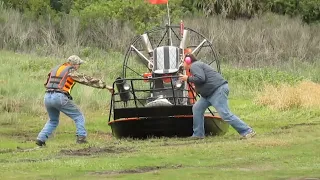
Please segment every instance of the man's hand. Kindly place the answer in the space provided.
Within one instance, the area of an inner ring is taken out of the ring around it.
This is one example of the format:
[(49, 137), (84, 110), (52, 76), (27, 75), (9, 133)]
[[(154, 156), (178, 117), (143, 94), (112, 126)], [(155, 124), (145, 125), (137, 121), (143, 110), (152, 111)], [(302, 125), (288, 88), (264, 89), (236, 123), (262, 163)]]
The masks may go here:
[(187, 75), (179, 74), (179, 80), (183, 82), (186, 81), (187, 81), (188, 77)]
[(112, 94), (114, 93), (114, 89), (110, 86), (106, 86), (105, 88)]

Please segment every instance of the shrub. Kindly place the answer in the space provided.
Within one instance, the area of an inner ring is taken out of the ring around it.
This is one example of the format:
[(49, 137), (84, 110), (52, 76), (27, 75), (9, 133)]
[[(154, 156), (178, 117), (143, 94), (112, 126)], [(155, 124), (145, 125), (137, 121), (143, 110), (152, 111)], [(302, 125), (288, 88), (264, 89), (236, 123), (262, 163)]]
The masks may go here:
[(309, 23), (320, 21), (320, 0), (274, 0), (274, 2), (272, 5), (271, 11), (276, 13), (289, 15), (292, 16), (301, 16), (303, 21)]
[[(151, 5), (144, 1), (134, 1), (127, 0), (123, 1), (93, 1), (90, 5), (82, 1), (76, 1), (73, 9), (72, 10), (72, 14), (76, 15), (81, 17), (82, 22), (86, 27), (91, 25), (91, 22), (98, 19), (108, 21), (116, 19), (125, 22), (130, 22), (136, 31), (140, 33), (151, 28), (152, 27), (167, 23), (166, 21), (167, 13), (165, 5)], [(177, 17), (181, 17), (182, 14), (181, 5), (182, 0), (174, 0), (170, 2), (171, 15), (173, 18), (173, 20), (177, 20)]]
[(316, 22), (320, 22), (320, 0), (302, 0), (303, 3), (300, 4), (300, 8), (302, 13), (303, 20), (308, 23)]

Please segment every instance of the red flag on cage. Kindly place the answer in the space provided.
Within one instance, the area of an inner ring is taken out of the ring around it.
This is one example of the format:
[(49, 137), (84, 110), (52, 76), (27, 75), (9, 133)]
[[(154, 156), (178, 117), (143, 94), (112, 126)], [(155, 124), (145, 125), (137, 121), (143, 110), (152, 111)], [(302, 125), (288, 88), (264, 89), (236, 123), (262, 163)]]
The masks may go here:
[(147, 0), (150, 2), (148, 3), (155, 4), (167, 4), (168, 2), (168, 0)]

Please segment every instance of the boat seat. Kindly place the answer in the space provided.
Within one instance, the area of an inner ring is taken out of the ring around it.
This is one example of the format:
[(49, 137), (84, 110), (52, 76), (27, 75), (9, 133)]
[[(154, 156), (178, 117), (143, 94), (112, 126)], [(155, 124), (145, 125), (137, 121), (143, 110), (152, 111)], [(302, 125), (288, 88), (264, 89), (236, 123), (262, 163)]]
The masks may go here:
[(179, 64), (180, 58), (179, 48), (174, 46), (162, 46), (154, 49), (153, 58), (154, 62), (153, 71), (155, 74), (169, 74), (178, 72), (179, 68)]

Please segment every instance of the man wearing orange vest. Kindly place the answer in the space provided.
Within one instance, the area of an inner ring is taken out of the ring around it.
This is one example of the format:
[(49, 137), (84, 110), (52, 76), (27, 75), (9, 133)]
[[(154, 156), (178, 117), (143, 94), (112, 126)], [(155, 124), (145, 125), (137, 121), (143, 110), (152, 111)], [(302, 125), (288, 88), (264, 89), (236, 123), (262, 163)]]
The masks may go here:
[(71, 93), (72, 88), (76, 82), (82, 84), (96, 88), (106, 89), (113, 93), (112, 87), (106, 85), (104, 81), (85, 75), (81, 73), (77, 72), (81, 64), (85, 62), (76, 55), (73, 55), (68, 58), (66, 63), (59, 65), (52, 69), (48, 76), (47, 80), (45, 84), (46, 91), (44, 99), (44, 103), (48, 113), (49, 119), (41, 131), (38, 135), (36, 142), (37, 146), (44, 146), (46, 141), (59, 124), (59, 118), (60, 112), (62, 112), (72, 119), (73, 119), (76, 125), (76, 132), (77, 138), (76, 142), (80, 144), (83, 143), (87, 143), (86, 136), (87, 138), (87, 133), (85, 127), (85, 120), (84, 116), (80, 110), (75, 104), (72, 100)]

